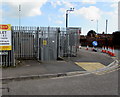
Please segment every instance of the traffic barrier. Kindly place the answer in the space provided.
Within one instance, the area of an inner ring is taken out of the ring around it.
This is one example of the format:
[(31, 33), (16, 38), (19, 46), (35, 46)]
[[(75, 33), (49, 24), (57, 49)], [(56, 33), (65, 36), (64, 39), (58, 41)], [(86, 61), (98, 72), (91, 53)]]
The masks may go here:
[(100, 52), (104, 52), (104, 46), (102, 46), (102, 51)]
[(105, 45), (104, 53), (107, 53), (107, 47)]
[(90, 49), (89, 48), (89, 46), (87, 44), (86, 50)]
[(110, 47), (110, 50), (109, 55), (113, 56), (112, 55), (112, 47)]
[(111, 56), (115, 56), (115, 53), (114, 48), (113, 46)]
[(109, 55), (114, 57), (115, 55), (116, 57), (114, 47), (107, 46), (109, 47), (107, 48), (106, 46), (102, 46), (102, 51), (100, 52), (105, 53), (109, 54)]

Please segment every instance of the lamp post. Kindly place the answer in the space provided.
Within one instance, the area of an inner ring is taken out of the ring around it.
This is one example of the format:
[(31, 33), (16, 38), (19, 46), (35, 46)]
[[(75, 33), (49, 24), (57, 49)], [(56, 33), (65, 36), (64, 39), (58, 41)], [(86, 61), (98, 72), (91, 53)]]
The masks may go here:
[(20, 14), (21, 10), (21, 5), (19, 5), (19, 28), (21, 25), (21, 12)]
[(97, 28), (96, 26), (97, 29), (96, 30), (98, 35), (98, 19), (97, 21)]
[(74, 11), (74, 8), (70, 8), (69, 10), (66, 10), (66, 29), (68, 26), (68, 12)]
[[(96, 33), (98, 33), (98, 20), (96, 20)], [(90, 20), (93, 21), (95, 20)]]

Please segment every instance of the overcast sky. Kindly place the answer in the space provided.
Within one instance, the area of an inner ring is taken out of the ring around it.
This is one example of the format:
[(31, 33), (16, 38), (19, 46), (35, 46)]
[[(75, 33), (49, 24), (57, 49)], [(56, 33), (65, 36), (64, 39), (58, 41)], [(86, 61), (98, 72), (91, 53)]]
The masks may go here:
[(118, 2), (119, 0), (78, 0), (37, 0), (1, 0), (3, 1), (0, 0), (0, 9), (0, 18), (1, 24), (12, 24), (10, 25), (15, 26), (19, 25), (19, 5), (21, 5), (21, 25), (24, 26), (43, 26), (48, 27), (46, 26), (57, 27), (65, 27), (65, 16), (66, 10), (72, 8), (70, 7), (74, 7), (76, 9), (74, 11), (69, 13), (69, 27), (81, 27), (82, 29), (82, 34), (86, 35), (85, 34), (91, 29), (97, 31), (97, 19), (98, 21), (98, 33), (102, 33), (104, 31), (105, 33), (105, 24), (106, 18), (108, 21), (108, 33), (111, 33), (118, 30)]

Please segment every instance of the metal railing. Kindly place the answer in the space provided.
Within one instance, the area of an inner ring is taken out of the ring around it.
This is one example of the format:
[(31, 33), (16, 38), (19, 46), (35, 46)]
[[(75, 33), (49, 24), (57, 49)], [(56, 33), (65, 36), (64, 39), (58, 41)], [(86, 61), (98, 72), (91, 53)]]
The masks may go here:
[(10, 51), (1, 51), (0, 54), (0, 62), (2, 66), (8, 66), (15, 65), (15, 60), (18, 59), (18, 60), (21, 59), (21, 60), (26, 59), (33, 59), (39, 61), (46, 61), (57, 60), (58, 57), (62, 57), (75, 56), (77, 55), (78, 38), (79, 35), (77, 30), (75, 29), (70, 29), (54, 27), (25, 27), (13, 26), (12, 29), (12, 50)]

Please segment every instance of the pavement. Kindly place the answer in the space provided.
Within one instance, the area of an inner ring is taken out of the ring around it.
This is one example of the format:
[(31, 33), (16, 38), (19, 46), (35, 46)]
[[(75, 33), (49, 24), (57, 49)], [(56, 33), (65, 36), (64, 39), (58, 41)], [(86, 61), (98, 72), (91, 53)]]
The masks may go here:
[(86, 51), (85, 48), (83, 48), (79, 50), (77, 57), (65, 58), (63, 59), (65, 60), (59, 61), (45, 62), (41, 63), (36, 61), (37, 60), (24, 60), (20, 62), (20, 64), (13, 68), (14, 67), (7, 68), (3, 68), (2, 71), (2, 78), (0, 79), (5, 80), (16, 80), (27, 79), (32, 78), (30, 79), (37, 78), (44, 78), (55, 77), (71, 75), (76, 74), (81, 74), (89, 72), (81, 66), (76, 64), (75, 62), (87, 62), (91, 63), (92, 62), (96, 62), (100, 63), (105, 66), (107, 66), (111, 64), (114, 60), (114, 59), (109, 56), (105, 54), (103, 54), (99, 52), (93, 52), (90, 50)]

